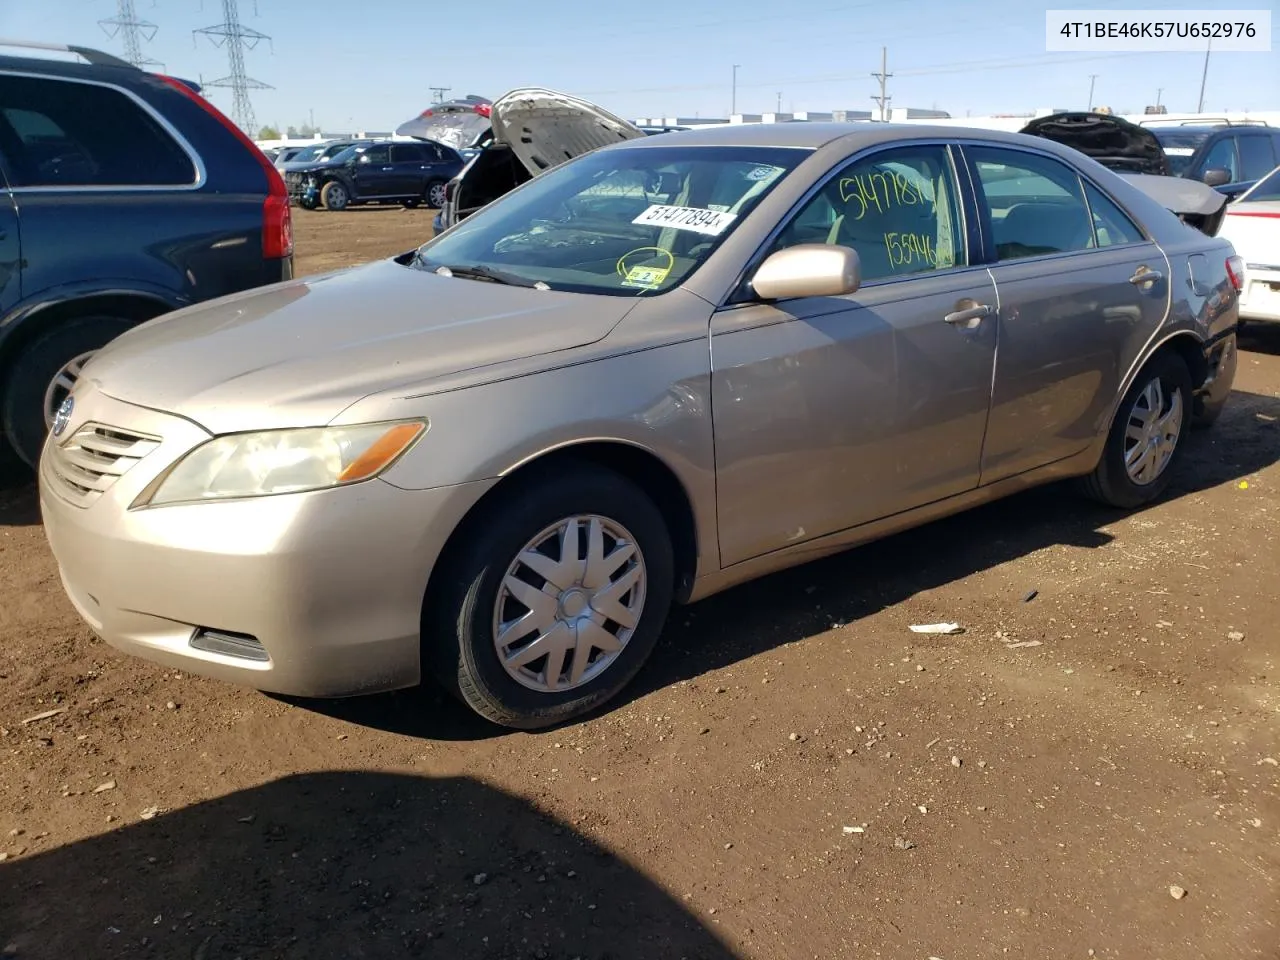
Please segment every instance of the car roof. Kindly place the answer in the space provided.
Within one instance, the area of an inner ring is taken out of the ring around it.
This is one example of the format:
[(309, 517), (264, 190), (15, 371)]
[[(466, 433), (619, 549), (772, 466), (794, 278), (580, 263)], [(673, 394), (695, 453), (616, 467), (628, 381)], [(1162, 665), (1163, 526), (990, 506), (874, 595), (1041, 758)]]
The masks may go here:
[(1042, 138), (995, 130), (957, 126), (871, 122), (794, 122), (725, 124), (678, 131), (626, 142), (617, 146), (648, 148), (668, 146), (751, 146), (790, 147), (816, 149), (841, 140), (853, 149), (895, 141), (927, 139), (967, 139), (1014, 145), (1034, 144), (1042, 146), (1046, 141)]

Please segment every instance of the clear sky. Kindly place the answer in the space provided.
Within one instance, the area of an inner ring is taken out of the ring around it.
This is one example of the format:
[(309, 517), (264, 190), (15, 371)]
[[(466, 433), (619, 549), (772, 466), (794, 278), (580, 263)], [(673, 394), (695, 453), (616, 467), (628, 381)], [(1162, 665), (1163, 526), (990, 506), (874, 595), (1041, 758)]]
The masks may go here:
[[(449, 97), (473, 93), (493, 98), (517, 86), (544, 86), (593, 99), (624, 117), (729, 115), (734, 67), (737, 63), (737, 112), (792, 110), (872, 109), (882, 45), (888, 48), (890, 106), (939, 107), (955, 116), (1026, 112), (1041, 107), (1081, 109), (1088, 105), (1090, 74), (1096, 74), (1093, 103), (1136, 113), (1158, 96), (1172, 112), (1196, 109), (1204, 57), (1196, 53), (1045, 53), (1045, 8), (1134, 9), (1276, 8), (1277, 0), (1051, 3), (1028, 0), (786, 0), (646, 0), (642, 3), (586, 2), (582, 0), (488, 0), (484, 3), (413, 0), (257, 0), (238, 0), (242, 24), (272, 36), (245, 55), (248, 74), (274, 87), (251, 94), (258, 123), (284, 126), (314, 121), (327, 129), (392, 129), (430, 104), (432, 86), (452, 88)], [(191, 31), (222, 20), (222, 0), (135, 0), (139, 18), (154, 22), (159, 29), (143, 51), (176, 74), (207, 82), (227, 74), (227, 53)], [(0, 0), (0, 36), (88, 45), (120, 53), (121, 43), (106, 36), (97, 21), (116, 15), (116, 0)], [(1280, 15), (1274, 14), (1271, 53), (1214, 53), (1209, 62), (1205, 110), (1280, 109)], [(213, 101), (229, 111), (230, 91), (210, 89)]]

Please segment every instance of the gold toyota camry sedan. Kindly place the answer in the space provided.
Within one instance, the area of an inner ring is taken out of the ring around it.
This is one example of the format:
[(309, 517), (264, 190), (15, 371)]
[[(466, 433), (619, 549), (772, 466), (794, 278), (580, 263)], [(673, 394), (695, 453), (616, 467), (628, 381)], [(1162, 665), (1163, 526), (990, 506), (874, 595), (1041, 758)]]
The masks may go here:
[(1099, 500), (1130, 508), (1159, 497), (1177, 466), (1194, 420), (1212, 421), (1232, 388), (1240, 263), (1229, 244), (1192, 228), (1143, 185), (1045, 138), (948, 127), (805, 123), (727, 126), (624, 140), (561, 163), (537, 162), (612, 119), (566, 98), (556, 120), (502, 146), (547, 169), (418, 249), (390, 260), (242, 294), (176, 312), (129, 331), (91, 359), (52, 427), (39, 470), (44, 523), (67, 593), (82, 616), (111, 646), (160, 663), (269, 691), (324, 698), (403, 688), (434, 676), (490, 721), (523, 729), (551, 725), (604, 704), (633, 678), (653, 649), (670, 606), (1047, 481), (1075, 476)]

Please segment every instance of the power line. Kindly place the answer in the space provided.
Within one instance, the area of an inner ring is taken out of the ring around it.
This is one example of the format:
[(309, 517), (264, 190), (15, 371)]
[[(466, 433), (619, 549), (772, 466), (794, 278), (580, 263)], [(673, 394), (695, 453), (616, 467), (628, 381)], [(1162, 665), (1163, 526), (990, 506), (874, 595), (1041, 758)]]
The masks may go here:
[(150, 42), (156, 34), (158, 28), (156, 24), (137, 18), (134, 0), (117, 0), (117, 15), (113, 18), (100, 20), (99, 24), (107, 35), (114, 40), (119, 35), (124, 47), (125, 60), (140, 68), (155, 66), (163, 68), (163, 64), (144, 55), (142, 51), (142, 41)]
[(231, 89), (233, 98), (232, 119), (251, 137), (257, 135), (255, 116), (249, 96), (249, 90), (274, 89), (270, 85), (249, 77), (246, 72), (244, 54), (246, 49), (253, 49), (263, 40), (270, 42), (271, 38), (267, 35), (242, 25), (239, 19), (238, 0), (222, 0), (223, 22), (212, 26), (193, 31), (193, 35), (206, 35), (215, 46), (227, 48), (230, 72), (227, 76), (205, 83), (204, 86), (227, 88)]

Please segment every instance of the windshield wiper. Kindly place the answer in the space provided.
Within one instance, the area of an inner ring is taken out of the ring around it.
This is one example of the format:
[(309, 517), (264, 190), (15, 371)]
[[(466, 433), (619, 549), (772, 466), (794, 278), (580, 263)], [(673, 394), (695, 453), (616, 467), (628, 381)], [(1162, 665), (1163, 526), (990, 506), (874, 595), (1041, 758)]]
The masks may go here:
[(485, 280), (502, 284), (545, 290), (551, 288), (545, 282), (532, 280), (515, 274), (481, 265), (440, 265), (430, 269), (439, 275)]

